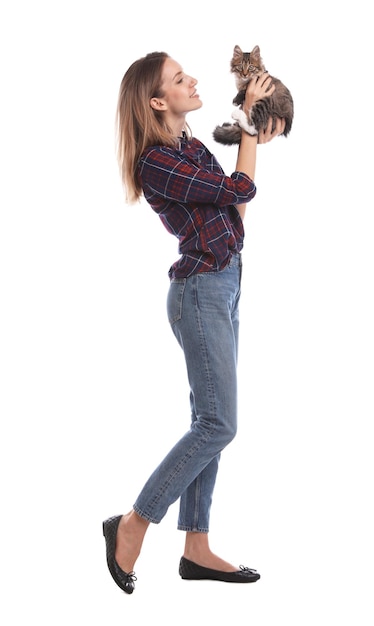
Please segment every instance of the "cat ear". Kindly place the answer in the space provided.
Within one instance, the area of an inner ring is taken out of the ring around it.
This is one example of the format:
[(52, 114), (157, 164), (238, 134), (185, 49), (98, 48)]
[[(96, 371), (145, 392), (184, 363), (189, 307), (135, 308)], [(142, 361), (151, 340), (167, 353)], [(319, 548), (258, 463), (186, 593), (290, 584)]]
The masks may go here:
[(242, 51), (240, 47), (237, 45), (235, 45), (233, 53), (234, 57), (240, 56), (242, 55)]
[(252, 55), (255, 60), (260, 60), (260, 49), (258, 45), (256, 45), (253, 49), (251, 53), (251, 57)]

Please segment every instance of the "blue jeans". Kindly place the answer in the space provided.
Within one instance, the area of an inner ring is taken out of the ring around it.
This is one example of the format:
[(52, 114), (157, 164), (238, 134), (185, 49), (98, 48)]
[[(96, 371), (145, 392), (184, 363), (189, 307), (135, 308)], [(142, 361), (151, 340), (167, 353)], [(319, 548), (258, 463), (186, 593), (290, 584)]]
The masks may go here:
[(178, 528), (185, 531), (208, 532), (211, 503), (221, 452), (233, 439), (237, 430), (237, 371), (240, 284), (241, 280), (241, 255), (234, 254), (225, 268), (219, 272), (200, 273), (187, 278), (171, 280), (167, 303), (168, 317), (174, 333), (184, 353), (190, 388), (190, 399), (192, 419), (190, 428), (171, 450), (149, 478), (134, 504), (134, 510), (143, 518), (154, 523), (159, 523), (166, 513), (170, 505), (180, 498)]

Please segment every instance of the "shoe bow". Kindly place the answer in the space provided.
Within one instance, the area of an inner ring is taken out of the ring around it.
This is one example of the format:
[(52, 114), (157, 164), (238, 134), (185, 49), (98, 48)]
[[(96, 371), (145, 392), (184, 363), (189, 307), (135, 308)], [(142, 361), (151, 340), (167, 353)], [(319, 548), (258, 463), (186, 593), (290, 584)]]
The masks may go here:
[(240, 565), (240, 570), (245, 573), (257, 574), (257, 570), (246, 567), (247, 566)]
[(128, 582), (134, 582), (138, 579), (137, 578), (134, 571), (133, 571), (126, 574)]

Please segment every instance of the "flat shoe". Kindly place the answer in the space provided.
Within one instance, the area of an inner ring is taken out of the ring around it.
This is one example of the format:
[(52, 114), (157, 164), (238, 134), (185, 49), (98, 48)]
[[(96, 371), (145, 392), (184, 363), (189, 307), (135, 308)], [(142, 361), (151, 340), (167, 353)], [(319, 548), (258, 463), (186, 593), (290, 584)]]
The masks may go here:
[(180, 562), (179, 569), (179, 573), (182, 579), (191, 580), (203, 580), (203, 579), (237, 583), (248, 583), (257, 581), (260, 577), (260, 574), (255, 570), (240, 565), (240, 570), (233, 572), (226, 572), (203, 567), (189, 560), (182, 556)]
[(103, 533), (106, 543), (106, 554), (107, 564), (111, 575), (116, 584), (126, 593), (129, 594), (134, 593), (136, 576), (134, 572), (127, 573), (120, 568), (115, 559), (116, 537), (118, 528), (122, 515), (118, 516), (115, 516), (108, 519), (103, 522)]

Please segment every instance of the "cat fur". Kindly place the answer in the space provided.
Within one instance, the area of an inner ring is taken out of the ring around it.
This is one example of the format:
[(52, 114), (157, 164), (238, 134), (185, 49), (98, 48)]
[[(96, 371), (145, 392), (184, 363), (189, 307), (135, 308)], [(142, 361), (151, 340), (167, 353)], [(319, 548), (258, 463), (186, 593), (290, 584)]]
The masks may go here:
[(272, 82), (275, 86), (275, 90), (272, 95), (256, 102), (251, 108), (247, 116), (242, 108), (247, 87), (250, 80), (255, 80), (266, 71), (260, 52), (260, 48), (256, 45), (250, 53), (244, 53), (240, 47), (236, 44), (230, 64), (231, 71), (234, 75), (237, 90), (237, 94), (233, 101), (236, 106), (231, 117), (236, 121), (232, 123), (225, 123), (216, 127), (213, 133), (214, 140), (225, 145), (240, 144), (242, 128), (251, 135), (257, 135), (259, 130), (267, 128), (269, 117), (273, 117), (273, 131), (275, 126), (275, 118), (283, 118), (285, 122), (285, 128), (282, 135), (287, 137), (292, 127), (294, 112), (293, 100), (289, 89), (277, 78), (272, 76)]

